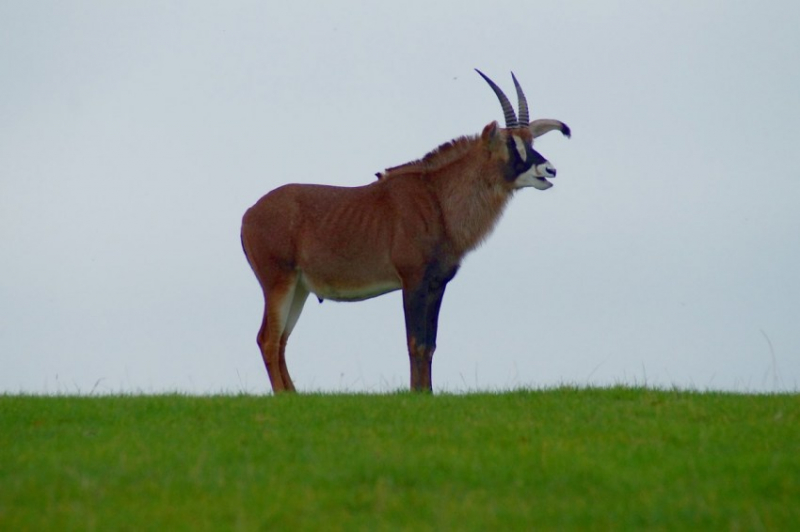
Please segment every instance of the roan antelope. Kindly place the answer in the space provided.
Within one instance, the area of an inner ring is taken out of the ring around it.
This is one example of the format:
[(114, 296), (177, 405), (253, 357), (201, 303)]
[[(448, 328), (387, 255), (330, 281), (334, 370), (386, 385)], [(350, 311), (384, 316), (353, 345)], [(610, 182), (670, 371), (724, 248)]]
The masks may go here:
[(350, 188), (321, 185), (288, 184), (269, 192), (244, 214), (241, 235), (244, 252), (262, 288), (265, 301), (264, 316), (257, 340), (274, 392), (295, 391), (285, 360), (286, 343), (311, 292), (320, 300), (359, 301), (402, 289), (412, 390), (432, 391), (431, 365), (436, 343), (438, 318), (445, 287), (455, 275), (464, 256), (487, 238), (516, 189), (529, 187), (545, 190), (553, 185), (547, 180), (556, 176), (555, 167), (533, 148), (533, 139), (555, 129), (570, 137), (570, 128), (560, 121), (549, 119), (529, 121), (526, 97), (512, 72), (519, 103), (519, 120), (505, 94), (492, 80), (479, 71), (498, 97), (505, 116), (505, 129), (493, 121), (477, 136), (464, 136), (441, 145), (421, 159), (384, 170), (372, 184)]

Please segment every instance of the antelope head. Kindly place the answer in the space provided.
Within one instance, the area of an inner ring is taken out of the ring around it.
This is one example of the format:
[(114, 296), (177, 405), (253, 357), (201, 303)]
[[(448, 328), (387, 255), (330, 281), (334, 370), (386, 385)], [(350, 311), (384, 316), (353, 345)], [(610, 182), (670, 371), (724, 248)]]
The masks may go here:
[(546, 190), (553, 186), (548, 179), (556, 177), (556, 168), (533, 147), (533, 140), (538, 137), (550, 131), (557, 130), (567, 137), (571, 136), (570, 128), (562, 122), (552, 119), (539, 119), (529, 122), (528, 104), (521, 86), (512, 72), (512, 77), (518, 97), (519, 119), (509, 100), (497, 84), (479, 70), (475, 69), (491, 87), (500, 101), (505, 117), (506, 143), (509, 157), (507, 178), (512, 181), (515, 188), (533, 187), (540, 190)]

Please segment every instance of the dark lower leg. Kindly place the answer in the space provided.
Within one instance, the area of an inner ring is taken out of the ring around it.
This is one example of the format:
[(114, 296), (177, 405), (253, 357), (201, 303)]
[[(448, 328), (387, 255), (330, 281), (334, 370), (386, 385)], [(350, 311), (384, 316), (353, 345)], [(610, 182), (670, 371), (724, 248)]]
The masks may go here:
[(432, 379), (431, 375), (433, 350), (423, 345), (416, 345), (416, 341), (412, 338), (409, 342), (409, 352), (411, 375), (411, 391), (432, 391)]

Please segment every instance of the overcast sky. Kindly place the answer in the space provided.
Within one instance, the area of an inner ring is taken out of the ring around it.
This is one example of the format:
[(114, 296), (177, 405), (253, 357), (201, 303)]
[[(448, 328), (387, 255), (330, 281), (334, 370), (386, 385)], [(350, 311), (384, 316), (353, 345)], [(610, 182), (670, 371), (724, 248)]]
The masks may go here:
[[(537, 147), (559, 170), (553, 189), (517, 193), (489, 241), (467, 258), (444, 298), (433, 375), (435, 391), (498, 390), (516, 387), (629, 384), (755, 392), (800, 389), (800, 2), (789, 1), (565, 2), (147, 2), (1, 2), (0, 7), (0, 393), (268, 392), (269, 382), (255, 342), (263, 299), (239, 245), (240, 216), (262, 195), (287, 181), (357, 186), (373, 181), (375, 172), (422, 156), (443, 142), (503, 119), (496, 97), (472, 69), (479, 67), (512, 95), (511, 69), (526, 89), (533, 117), (559, 118), (574, 129), (571, 141), (554, 133), (537, 140)], [(299, 390), (384, 392), (408, 386), (409, 373), (400, 293), (358, 303), (317, 302), (311, 297), (289, 344), (287, 360)]]

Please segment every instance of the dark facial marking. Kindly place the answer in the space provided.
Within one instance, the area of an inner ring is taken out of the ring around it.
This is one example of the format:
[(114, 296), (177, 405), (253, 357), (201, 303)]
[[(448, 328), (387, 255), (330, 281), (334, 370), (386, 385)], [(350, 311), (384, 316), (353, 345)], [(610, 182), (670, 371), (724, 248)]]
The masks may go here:
[(509, 159), (505, 174), (505, 179), (509, 181), (514, 181), (520, 175), (529, 170), (532, 166), (542, 164), (546, 162), (545, 158), (535, 150), (532, 147), (529, 143), (525, 142), (526, 156), (525, 160), (522, 159), (517, 149), (517, 144), (512, 136), (509, 136), (506, 142), (509, 155)]

